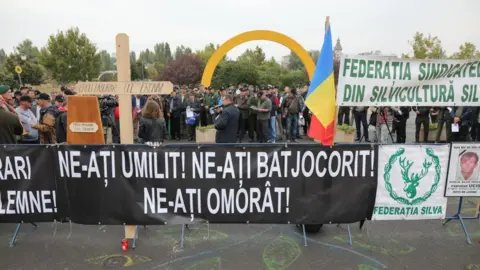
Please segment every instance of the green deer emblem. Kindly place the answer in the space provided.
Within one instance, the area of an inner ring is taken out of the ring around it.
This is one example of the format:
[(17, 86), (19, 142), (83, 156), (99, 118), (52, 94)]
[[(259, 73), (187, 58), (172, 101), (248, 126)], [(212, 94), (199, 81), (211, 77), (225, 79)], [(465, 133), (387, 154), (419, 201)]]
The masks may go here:
[(433, 162), (429, 162), (425, 159), (423, 163), (423, 167), (420, 174), (416, 173), (412, 173), (409, 177), (409, 172), (413, 164), (413, 162), (406, 160), (406, 157), (398, 159), (402, 170), (401, 174), (405, 184), (403, 191), (407, 194), (407, 197), (411, 199), (417, 196), (417, 188), (419, 185), (419, 181), (427, 175), (430, 168)]

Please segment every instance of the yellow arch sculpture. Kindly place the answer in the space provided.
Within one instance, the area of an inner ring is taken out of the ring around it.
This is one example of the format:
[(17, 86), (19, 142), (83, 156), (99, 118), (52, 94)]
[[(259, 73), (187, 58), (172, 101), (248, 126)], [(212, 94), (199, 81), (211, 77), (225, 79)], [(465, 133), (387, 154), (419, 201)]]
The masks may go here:
[(277, 32), (266, 30), (256, 30), (254, 31), (244, 32), (228, 40), (219, 47), (210, 58), (206, 66), (203, 74), (201, 83), (206, 87), (210, 86), (214, 72), (218, 64), (221, 60), (230, 50), (239, 45), (249, 41), (262, 40), (272, 41), (283, 45), (293, 51), (297, 55), (304, 65), (308, 74), (310, 80), (312, 79), (315, 68), (315, 64), (309, 53), (298, 43), (296, 41), (285, 35)]

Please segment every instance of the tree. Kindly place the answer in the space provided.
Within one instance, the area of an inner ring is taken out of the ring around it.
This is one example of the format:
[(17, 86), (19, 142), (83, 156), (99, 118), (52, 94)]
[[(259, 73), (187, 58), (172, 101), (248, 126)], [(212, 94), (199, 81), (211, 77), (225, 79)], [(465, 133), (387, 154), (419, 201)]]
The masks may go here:
[(473, 59), (480, 56), (480, 51), (477, 51), (475, 45), (469, 42), (465, 42), (464, 44), (460, 45), (459, 50), (460, 51), (455, 53), (450, 57), (453, 59)]
[(133, 63), (137, 61), (136, 57), (136, 53), (133, 51), (131, 51), (130, 54), (130, 62)]
[[(155, 54), (147, 48), (145, 51), (141, 51), (139, 56), (138, 60), (146, 64), (151, 64), (153, 63), (155, 58)], [(134, 61), (133, 63), (135, 63)]]
[(23, 71), (21, 75), (23, 85), (24, 84), (39, 85), (43, 83), (44, 79), (45, 71), (43, 67), (33, 61), (31, 61), (27, 58), (26, 60), (22, 60), (20, 53), (13, 53), (6, 57), (3, 67), (6, 74), (10, 74), (12, 78), (17, 79), (19, 75), (15, 71), (16, 65), (20, 65)]
[(154, 45), (154, 62), (164, 64), (168, 64), (172, 59), (172, 57), (170, 47), (168, 43), (158, 43)]
[(6, 57), (7, 57), (5, 51), (2, 49), (0, 49), (0, 67), (2, 66), (4, 62)]
[(12, 88), (14, 88), (18, 89), (19, 87), (19, 81), (15, 79), (14, 78), (13, 74), (9, 72), (6, 72), (6, 70), (1, 70), (0, 68), (0, 85), (8, 85)]
[(222, 86), (225, 87), (229, 85), (236, 85), (243, 84), (258, 85), (259, 72), (254, 64), (247, 62), (231, 61), (227, 61), (219, 66), (216, 71), (213, 77), (212, 82), (212, 86), (217, 88)]
[(136, 62), (132, 62), (130, 63), (131, 77), (131, 81), (135, 81), (140, 79), (141, 78), (141, 74), (139, 74), (137, 69), (136, 64), (138, 61)]
[(147, 80), (148, 78), (148, 74), (146, 70), (147, 65), (146, 67), (145, 63), (141, 62), (142, 61), (138, 61), (134, 63), (134, 66), (132, 70), (136, 71), (131, 73), (136, 75), (134, 79), (132, 74), (132, 80)]
[(417, 32), (414, 36), (412, 41), (409, 42), (412, 47), (413, 53), (413, 58), (418, 59), (441, 59), (446, 57), (446, 53), (442, 46), (440, 39), (436, 36), (430, 36), (432, 35), (425, 36), (423, 33)]
[(207, 63), (213, 54), (219, 46), (218, 45), (216, 46), (212, 43), (208, 43), (203, 50), (197, 50), (196, 53), (204, 63)]
[(269, 84), (278, 85), (282, 84), (280, 78), (283, 73), (287, 72), (287, 71), (283, 69), (279, 63), (272, 57), (269, 61), (264, 62), (258, 69), (259, 76), (258, 77), (258, 84), (261, 85), (267, 85)]
[(318, 50), (310, 50), (309, 53), (315, 64), (318, 62), (318, 59), (320, 55), (320, 51)]
[(147, 64), (146, 67), (145, 72), (146, 70), (146, 75), (149, 79), (153, 80), (158, 77), (159, 72), (157, 70), (156, 65), (163, 71), (164, 66), (163, 64)]
[(61, 83), (67, 83), (75, 81), (87, 81), (97, 77), (100, 70), (100, 57), (95, 46), (87, 37), (84, 33), (80, 33), (79, 28), (71, 28), (65, 32), (61, 31), (55, 35), (50, 36), (46, 47), (41, 50), (40, 62), (51, 72), (54, 79)]
[(252, 64), (258, 66), (262, 65), (264, 63), (266, 58), (265, 54), (262, 49), (258, 45), (254, 50), (248, 49), (241, 55), (237, 58), (238, 63), (239, 62), (247, 62)]
[(302, 69), (303, 68), (303, 64), (298, 56), (292, 51), (290, 51), (290, 53), (288, 56), (287, 65), (287, 69), (292, 70)]
[(188, 55), (192, 54), (192, 52), (191, 48), (187, 47), (186, 47), (183, 45), (176, 47), (175, 55), (175, 59), (176, 59), (184, 55)]
[(165, 45), (165, 51), (164, 49), (165, 57), (166, 62), (163, 64), (168, 64), (169, 62), (173, 60), (173, 58), (170, 46), (167, 41), (167, 43)]
[(204, 65), (203, 61), (196, 55), (190, 53), (177, 57), (167, 65), (161, 74), (157, 78), (157, 80), (164, 81), (169, 81), (175, 84), (180, 84), (184, 85), (191, 84), (195, 84), (199, 82), (203, 73)]
[(40, 55), (40, 53), (39, 49), (35, 46), (33, 46), (33, 44), (31, 40), (27, 39), (23, 41), (15, 48), (17, 54), (18, 53), (20, 56), (24, 56), (28, 59), (27, 60), (34, 63), (38, 63), (38, 59)]
[(103, 50), (99, 52), (100, 58), (100, 64), (101, 62), (100, 71), (116, 70), (115, 69), (115, 65), (114, 61), (112, 57), (106, 50)]
[(308, 78), (303, 70), (297, 69), (298, 70), (293, 70), (289, 71), (281, 76), (280, 79), (282, 87), (283, 86), (298, 87), (302, 86), (309, 81)]

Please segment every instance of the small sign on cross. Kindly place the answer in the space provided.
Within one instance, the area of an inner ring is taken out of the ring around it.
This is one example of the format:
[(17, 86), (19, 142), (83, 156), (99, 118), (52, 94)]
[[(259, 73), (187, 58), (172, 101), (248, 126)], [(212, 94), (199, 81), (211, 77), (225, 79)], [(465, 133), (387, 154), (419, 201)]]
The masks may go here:
[(166, 95), (170, 94), (173, 90), (173, 83), (166, 81), (156, 81), (152, 82), (81, 82), (77, 83), (74, 90), (77, 94), (82, 95), (162, 95)]

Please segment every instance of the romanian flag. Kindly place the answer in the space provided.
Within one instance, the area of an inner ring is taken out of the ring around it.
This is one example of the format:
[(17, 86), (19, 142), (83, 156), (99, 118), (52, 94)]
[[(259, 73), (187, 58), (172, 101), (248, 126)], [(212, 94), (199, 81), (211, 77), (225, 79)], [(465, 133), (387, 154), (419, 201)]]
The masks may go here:
[(334, 140), (335, 120), (336, 108), (334, 74), (333, 70), (334, 62), (333, 55), (332, 38), (330, 25), (327, 18), (326, 30), (323, 45), (310, 86), (306, 98), (305, 102), (307, 106), (312, 113), (312, 117), (308, 136), (319, 141), (324, 145), (332, 145)]

